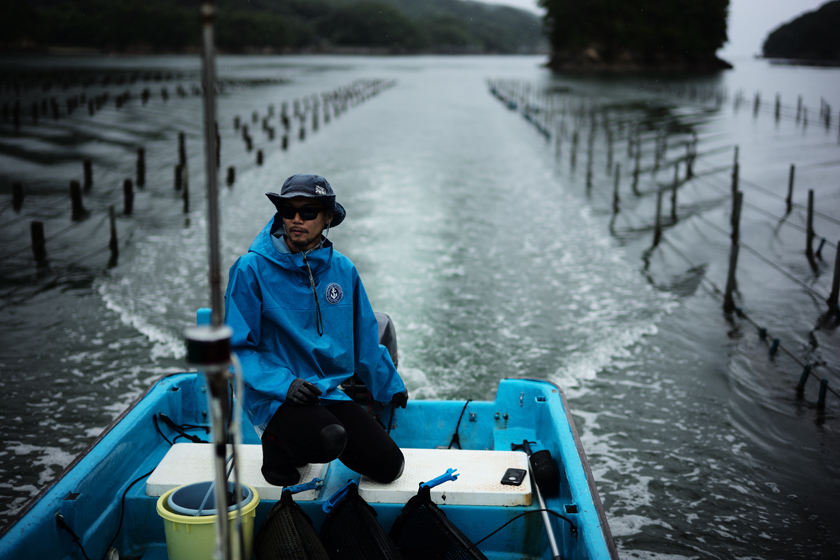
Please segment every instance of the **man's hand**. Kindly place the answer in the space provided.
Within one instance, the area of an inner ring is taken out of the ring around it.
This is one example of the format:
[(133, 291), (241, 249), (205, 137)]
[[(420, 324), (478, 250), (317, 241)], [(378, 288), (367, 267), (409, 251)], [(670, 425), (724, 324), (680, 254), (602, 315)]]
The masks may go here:
[(406, 408), (407, 402), (409, 397), (406, 389), (403, 391), (395, 394), (391, 399), (390, 406), (394, 407)]
[(323, 393), (313, 384), (297, 377), (291, 384), (286, 396), (286, 401), (298, 405), (302, 405), (315, 404), (319, 403), (319, 396)]

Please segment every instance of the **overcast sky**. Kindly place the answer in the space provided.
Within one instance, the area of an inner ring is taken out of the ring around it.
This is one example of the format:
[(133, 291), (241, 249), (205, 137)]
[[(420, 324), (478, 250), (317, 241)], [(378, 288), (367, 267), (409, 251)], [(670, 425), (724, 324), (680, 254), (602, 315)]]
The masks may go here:
[[(760, 52), (762, 44), (768, 33), (781, 24), (791, 20), (804, 12), (813, 10), (829, 0), (730, 0), (730, 11), (728, 25), (729, 42), (717, 53), (722, 57), (750, 56)], [(505, 4), (529, 10), (535, 13), (542, 13), (535, 0), (480, 0), (490, 3)]]

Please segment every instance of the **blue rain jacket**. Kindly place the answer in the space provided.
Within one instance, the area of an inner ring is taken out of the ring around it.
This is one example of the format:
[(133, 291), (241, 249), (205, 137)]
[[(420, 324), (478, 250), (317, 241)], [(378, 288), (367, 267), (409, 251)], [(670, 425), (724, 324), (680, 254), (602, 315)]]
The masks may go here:
[(377, 322), (356, 268), (349, 259), (335, 250), (330, 242), (308, 254), (322, 316), (323, 336), (319, 336), (316, 327), (316, 308), (307, 270), (301, 253), (282, 253), (272, 242), (271, 234), (282, 227), (282, 220), (275, 215), (254, 240), (247, 254), (241, 256), (231, 268), (225, 298), (227, 323), (233, 330), (232, 347), (241, 362), (243, 373), (243, 407), (253, 425), (264, 428), (284, 401), (290, 385), (297, 376), (314, 384), (322, 391), (321, 400), (351, 400), (338, 386), (357, 372), (377, 401), (387, 403), (405, 387), (385, 347), (379, 344)]

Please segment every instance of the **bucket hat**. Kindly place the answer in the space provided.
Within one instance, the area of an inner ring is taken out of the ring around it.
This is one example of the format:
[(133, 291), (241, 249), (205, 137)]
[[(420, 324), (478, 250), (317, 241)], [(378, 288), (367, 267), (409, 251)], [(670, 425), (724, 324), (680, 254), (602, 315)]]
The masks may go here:
[(302, 196), (317, 199), (323, 202), (327, 209), (332, 211), (333, 217), (329, 227), (335, 227), (343, 221), (346, 215), (345, 209), (335, 200), (336, 196), (328, 181), (323, 176), (308, 174), (297, 174), (288, 178), (282, 185), (280, 194), (270, 192), (265, 194), (279, 211), (284, 200)]

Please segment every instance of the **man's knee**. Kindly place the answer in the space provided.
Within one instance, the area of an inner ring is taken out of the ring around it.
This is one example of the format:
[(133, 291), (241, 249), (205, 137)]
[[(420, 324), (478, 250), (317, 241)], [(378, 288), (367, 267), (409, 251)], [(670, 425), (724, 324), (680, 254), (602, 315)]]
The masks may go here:
[(397, 447), (394, 451), (383, 458), (383, 463), (379, 467), (376, 476), (372, 476), (377, 482), (385, 484), (392, 482), (400, 477), (403, 473), (405, 466), (404, 456)]
[(346, 447), (347, 439), (347, 434), (343, 426), (339, 424), (330, 424), (321, 429), (319, 435), (319, 439), (323, 452), (332, 459), (339, 457)]

